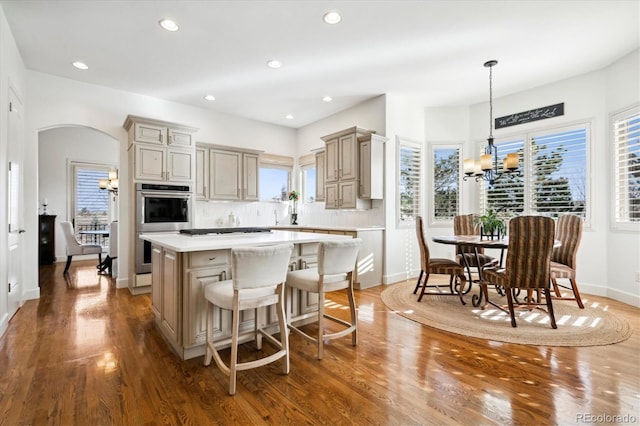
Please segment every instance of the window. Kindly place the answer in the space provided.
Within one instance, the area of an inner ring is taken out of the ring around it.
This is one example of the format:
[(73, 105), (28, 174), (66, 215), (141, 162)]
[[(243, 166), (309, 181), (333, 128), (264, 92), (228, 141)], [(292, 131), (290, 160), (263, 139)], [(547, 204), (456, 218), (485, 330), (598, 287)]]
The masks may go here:
[(288, 200), (288, 193), (290, 190), (290, 180), (293, 163), (294, 158), (270, 154), (261, 154), (260, 158), (259, 181), (259, 197), (260, 201), (281, 201)]
[(640, 107), (637, 106), (612, 116), (614, 155), (614, 162), (613, 167), (615, 188), (613, 205), (615, 209), (613, 213), (615, 228), (623, 224), (631, 225), (631, 229), (637, 229), (637, 225), (640, 221)]
[(433, 215), (431, 219), (432, 223), (443, 222), (450, 223), (458, 213), (459, 209), (460, 160), (460, 146), (433, 146), (432, 149), (432, 195)]
[(398, 227), (404, 227), (413, 226), (416, 217), (421, 214), (421, 195), (422, 187), (421, 183), (422, 163), (422, 152), (420, 143), (404, 139), (397, 138), (398, 177), (399, 187), (397, 193), (397, 207)]
[(534, 132), (518, 137), (495, 140), (499, 155), (498, 164), (502, 164), (504, 157), (510, 153), (518, 153), (523, 174), (513, 179), (505, 177), (495, 182), (493, 188), (485, 181), (483, 195), (483, 204), (486, 210), (490, 208), (509, 216), (519, 214), (534, 214), (555, 217), (567, 213), (577, 214), (586, 220), (588, 216), (588, 184), (587, 180), (588, 170), (587, 151), (590, 129), (589, 123), (579, 125)]
[(101, 230), (106, 229), (111, 220), (110, 207), (110, 192), (99, 189), (99, 179), (108, 179), (108, 172), (112, 167), (104, 165), (85, 163), (71, 162), (72, 176), (72, 193), (70, 198), (73, 204), (72, 219), (77, 239), (82, 243), (100, 244), (104, 246), (108, 245), (107, 239), (100, 236), (87, 235), (79, 232), (87, 230)]
[(305, 202), (315, 202), (316, 198), (316, 179), (317, 175), (316, 173), (315, 154), (308, 154), (300, 157), (298, 161), (300, 169), (300, 180), (301, 184), (300, 187), (302, 199)]

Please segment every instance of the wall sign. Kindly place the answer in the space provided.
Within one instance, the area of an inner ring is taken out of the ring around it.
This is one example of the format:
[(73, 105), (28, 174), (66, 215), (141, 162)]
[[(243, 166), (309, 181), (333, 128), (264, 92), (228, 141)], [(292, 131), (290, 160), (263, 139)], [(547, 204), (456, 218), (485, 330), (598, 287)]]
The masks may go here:
[(511, 126), (540, 120), (564, 115), (564, 103), (560, 103), (558, 104), (542, 107), (527, 111), (517, 113), (495, 119), (495, 129), (498, 129)]

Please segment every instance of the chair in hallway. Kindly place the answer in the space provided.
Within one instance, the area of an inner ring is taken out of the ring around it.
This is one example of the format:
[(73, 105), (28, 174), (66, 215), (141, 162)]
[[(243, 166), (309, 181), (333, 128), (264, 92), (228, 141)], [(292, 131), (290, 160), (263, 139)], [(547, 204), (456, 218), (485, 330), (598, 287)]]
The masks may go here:
[[(288, 328), (317, 345), (317, 359), (322, 359), (324, 341), (337, 338), (351, 334), (353, 347), (357, 345), (357, 314), (353, 289), (354, 281), (354, 271), (356, 267), (357, 258), (362, 240), (357, 238), (347, 240), (327, 241), (319, 243), (318, 252), (318, 263), (316, 268), (305, 269), (288, 272), (286, 284), (289, 288), (318, 294), (318, 336), (312, 336), (292, 324), (295, 319), (288, 318)], [(350, 322), (325, 313), (325, 297), (326, 293), (344, 289), (347, 291), (350, 310)], [(342, 327), (339, 331), (328, 334), (325, 330), (325, 319), (332, 321)]]
[(102, 263), (102, 246), (91, 244), (83, 244), (79, 243), (75, 236), (75, 234), (72, 223), (68, 221), (64, 221), (60, 223), (66, 244), (66, 249), (67, 259), (65, 268), (63, 274), (67, 273), (74, 255), (83, 255), (98, 254), (99, 259), (99, 263)]
[[(499, 260), (484, 253), (484, 248), (480, 247), (464, 246), (457, 245), (456, 248), (456, 258), (457, 262), (466, 267), (468, 274), (470, 280), (472, 276), (470, 268), (474, 267), (479, 270), (484, 268), (497, 266), (502, 259)], [(469, 214), (465, 215), (456, 215), (454, 218), (454, 235), (480, 235), (479, 228), (473, 224), (475, 214)]]
[[(556, 299), (567, 300), (575, 300), (580, 308), (584, 308), (578, 288), (576, 277), (576, 260), (578, 248), (581, 240), (582, 235), (583, 221), (581, 217), (574, 215), (568, 214), (559, 217), (556, 224), (556, 232), (555, 239), (560, 241), (561, 245), (553, 249), (551, 260), (551, 279), (554, 289)], [(560, 288), (572, 290), (573, 296), (563, 296)], [(571, 285), (571, 287), (558, 283), (557, 279), (568, 279)]]
[[(236, 391), (236, 379), (238, 371), (260, 367), (284, 357), (283, 374), (289, 374), (289, 344), (284, 307), (284, 287), (293, 245), (289, 243), (272, 246), (237, 248), (231, 250), (231, 273), (232, 279), (208, 284), (203, 291), (207, 302), (206, 339), (206, 351), (204, 365), (208, 367), (212, 358), (223, 373), (229, 377), (229, 395), (234, 395)], [(278, 349), (275, 353), (252, 361), (238, 362), (240, 311), (253, 309), (255, 314), (254, 340), (258, 349), (262, 349), (262, 338), (264, 337)], [(213, 306), (232, 311), (231, 355), (229, 365), (224, 363), (213, 340)], [(276, 339), (261, 328), (258, 308), (276, 305), (278, 319), (280, 340)]]
[[(544, 305), (540, 301), (540, 292), (544, 293), (547, 311), (553, 329), (557, 329), (552, 303), (550, 289), (550, 265), (554, 242), (555, 221), (551, 218), (540, 216), (519, 216), (511, 219), (509, 223), (509, 240), (505, 269), (488, 269), (483, 272), (483, 279), (480, 284), (486, 302), (483, 308), (490, 304), (500, 309), (504, 310), (502, 306), (490, 301), (487, 288), (489, 284), (504, 287), (507, 298), (508, 306), (512, 327), (517, 327), (514, 308), (515, 304), (530, 309)], [(527, 297), (525, 301), (519, 302), (516, 298), (514, 290), (527, 290)], [(534, 290), (538, 292), (538, 297), (535, 302), (531, 296)]]
[[(466, 284), (466, 280), (464, 268), (461, 264), (453, 260), (444, 258), (431, 258), (427, 242), (424, 235), (423, 220), (421, 216), (416, 216), (416, 231), (421, 258), (421, 270), (413, 294), (416, 294), (420, 287), (421, 291), (418, 301), (421, 301), (425, 295), (457, 295), (463, 305), (466, 304), (463, 299), (463, 294)], [(436, 284), (427, 285), (430, 274), (438, 274), (449, 275), (449, 293), (443, 292), (442, 288)], [(427, 292), (426, 289), (433, 289), (438, 290), (435, 292)], [(422, 280), (424, 275), (424, 282)]]

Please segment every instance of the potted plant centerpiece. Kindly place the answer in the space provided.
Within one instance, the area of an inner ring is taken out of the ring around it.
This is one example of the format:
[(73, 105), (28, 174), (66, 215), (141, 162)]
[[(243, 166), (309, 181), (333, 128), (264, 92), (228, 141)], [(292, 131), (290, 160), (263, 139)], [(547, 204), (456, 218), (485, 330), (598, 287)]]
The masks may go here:
[(481, 239), (500, 239), (506, 235), (506, 227), (505, 220), (496, 213), (493, 209), (489, 209), (485, 215), (475, 217), (474, 222), (475, 226), (480, 226)]
[(291, 225), (297, 225), (297, 204), (299, 197), (299, 192), (295, 190), (294, 190), (290, 192), (289, 193), (288, 197), (292, 204)]

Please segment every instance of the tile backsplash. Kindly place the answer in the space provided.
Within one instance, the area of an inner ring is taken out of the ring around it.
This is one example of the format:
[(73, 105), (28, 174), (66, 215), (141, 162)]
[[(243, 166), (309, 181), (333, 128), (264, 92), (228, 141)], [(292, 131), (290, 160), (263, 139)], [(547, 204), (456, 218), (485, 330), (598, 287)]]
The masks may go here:
[[(279, 225), (289, 225), (291, 218), (290, 212), (291, 208), (289, 202), (230, 202), (208, 201), (195, 201), (195, 220), (194, 227), (201, 228), (239, 226), (275, 226), (277, 219)], [(310, 203), (298, 203), (298, 226), (319, 226), (354, 227), (377, 226), (384, 226), (383, 201), (374, 199), (371, 210), (326, 210), (323, 202)]]

